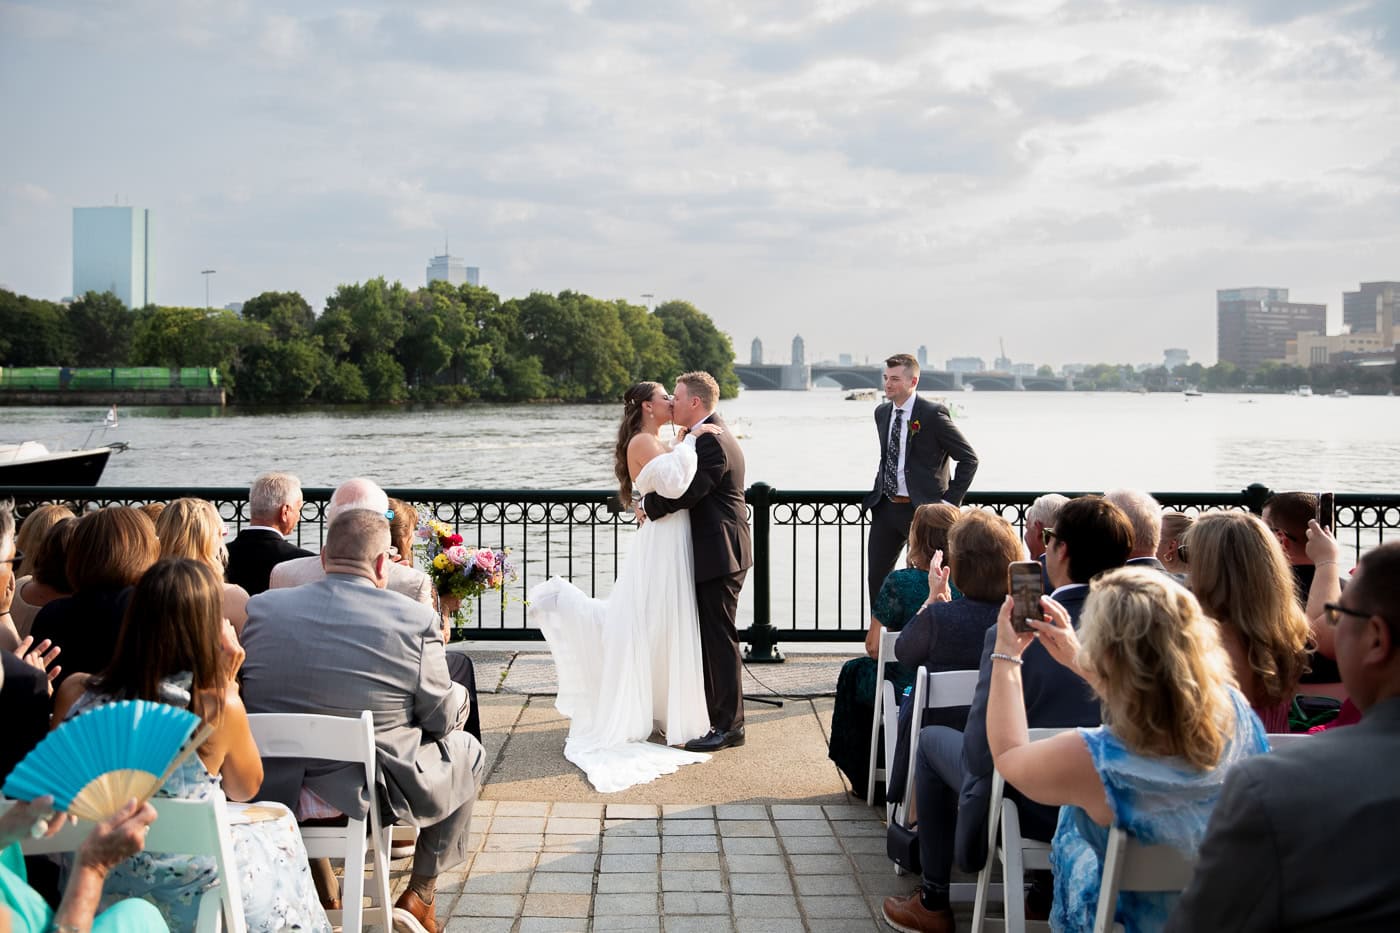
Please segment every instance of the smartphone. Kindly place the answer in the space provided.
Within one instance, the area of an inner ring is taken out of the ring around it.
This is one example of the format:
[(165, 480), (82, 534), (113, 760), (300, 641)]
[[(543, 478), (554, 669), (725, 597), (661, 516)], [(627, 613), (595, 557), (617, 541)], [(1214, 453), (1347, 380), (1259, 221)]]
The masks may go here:
[(1316, 516), (1316, 520), (1322, 528), (1331, 532), (1335, 517), (1335, 498), (1332, 492), (1318, 493), (1318, 502)]
[(1026, 622), (1027, 618), (1041, 620), (1045, 614), (1039, 598), (1043, 595), (1042, 566), (1036, 561), (1019, 561), (1009, 564), (1009, 591), (1013, 599), (1013, 605), (1011, 621), (1014, 629), (1020, 633), (1034, 630)]

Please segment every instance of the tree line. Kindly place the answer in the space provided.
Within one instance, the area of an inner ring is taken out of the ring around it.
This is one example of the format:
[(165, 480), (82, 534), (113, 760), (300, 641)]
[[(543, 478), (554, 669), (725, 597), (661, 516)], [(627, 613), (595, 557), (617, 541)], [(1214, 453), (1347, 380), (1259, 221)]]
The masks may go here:
[(151, 305), (131, 312), (112, 293), (88, 293), (67, 306), (0, 290), (0, 366), (217, 366), (235, 402), (257, 404), (435, 401), (617, 400), (632, 383), (648, 378), (670, 385), (682, 371), (705, 370), (715, 376), (726, 399), (738, 394), (732, 343), (708, 316), (686, 301), (668, 301), (652, 310), (621, 300), (607, 301), (571, 291), (504, 300), (485, 287), (436, 282), (414, 291), (381, 278), (338, 287), (319, 317), (297, 292), (265, 292), (246, 302), (240, 312)]
[[(1168, 391), (1195, 388), (1210, 392), (1253, 391), (1288, 391), (1308, 384), (1314, 391), (1329, 392), (1337, 389), (1366, 394), (1384, 394), (1400, 384), (1400, 361), (1391, 366), (1358, 366), (1342, 363), (1315, 364), (1305, 367), (1269, 360), (1251, 371), (1227, 361), (1220, 361), (1208, 367), (1198, 363), (1180, 364), (1169, 371), (1163, 365), (1139, 371), (1129, 365), (1101, 363), (1089, 366), (1074, 376), (1075, 389)], [(1051, 375), (1049, 367), (1041, 367), (1041, 375)]]

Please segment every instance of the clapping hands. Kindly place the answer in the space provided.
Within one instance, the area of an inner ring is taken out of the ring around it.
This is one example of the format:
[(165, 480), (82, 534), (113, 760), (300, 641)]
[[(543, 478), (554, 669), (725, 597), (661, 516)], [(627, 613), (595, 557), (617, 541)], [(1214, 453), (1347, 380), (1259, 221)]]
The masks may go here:
[(32, 636), (26, 636), (15, 649), (15, 655), (29, 665), (46, 674), (50, 695), (53, 691), (52, 684), (62, 671), (62, 667), (53, 663), (62, 650), (46, 638), (36, 645)]

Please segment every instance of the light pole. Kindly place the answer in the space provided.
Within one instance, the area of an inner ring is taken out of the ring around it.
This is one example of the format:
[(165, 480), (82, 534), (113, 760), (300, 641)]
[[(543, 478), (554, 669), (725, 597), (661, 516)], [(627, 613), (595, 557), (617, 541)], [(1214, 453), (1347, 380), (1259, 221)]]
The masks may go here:
[(205, 277), (206, 297), (206, 310), (210, 310), (210, 277), (217, 272), (213, 269), (206, 269), (201, 271), (201, 274)]
[(654, 298), (654, 294), (650, 293), (644, 293), (640, 296), (646, 300), (647, 306), (649, 313), (651, 310), (652, 301)]

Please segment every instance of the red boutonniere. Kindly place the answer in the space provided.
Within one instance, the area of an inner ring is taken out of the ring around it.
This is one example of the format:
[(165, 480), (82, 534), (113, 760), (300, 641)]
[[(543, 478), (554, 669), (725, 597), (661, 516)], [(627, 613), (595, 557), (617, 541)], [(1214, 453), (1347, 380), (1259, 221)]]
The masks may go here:
[(914, 419), (909, 424), (909, 434), (912, 436), (918, 434), (921, 428), (920, 420)]

